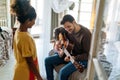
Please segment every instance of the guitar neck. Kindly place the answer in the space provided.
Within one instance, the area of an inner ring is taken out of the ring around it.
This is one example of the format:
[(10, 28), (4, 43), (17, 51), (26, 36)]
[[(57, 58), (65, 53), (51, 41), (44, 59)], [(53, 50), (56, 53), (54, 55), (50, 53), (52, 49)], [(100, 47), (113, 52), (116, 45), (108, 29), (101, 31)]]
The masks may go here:
[(67, 50), (65, 47), (63, 50), (65, 54), (65, 55), (70, 57), (70, 60), (73, 64), (75, 61), (68, 51)]

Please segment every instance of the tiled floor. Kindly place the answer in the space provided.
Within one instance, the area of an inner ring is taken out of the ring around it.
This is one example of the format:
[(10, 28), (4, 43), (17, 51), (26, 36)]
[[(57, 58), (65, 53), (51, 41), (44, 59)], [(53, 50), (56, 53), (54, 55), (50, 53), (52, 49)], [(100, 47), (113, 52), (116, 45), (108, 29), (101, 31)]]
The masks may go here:
[(15, 61), (13, 54), (13, 52), (10, 56), (10, 60), (8, 60), (6, 64), (2, 67), (0, 67), (0, 80), (13, 80), (12, 77), (13, 79), (13, 74)]

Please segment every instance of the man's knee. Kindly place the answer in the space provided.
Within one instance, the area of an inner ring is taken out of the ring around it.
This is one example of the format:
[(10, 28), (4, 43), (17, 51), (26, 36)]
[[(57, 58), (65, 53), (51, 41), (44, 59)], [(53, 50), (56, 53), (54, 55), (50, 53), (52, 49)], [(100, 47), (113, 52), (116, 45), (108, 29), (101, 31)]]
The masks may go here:
[(45, 65), (49, 63), (50, 63), (50, 57), (46, 57), (45, 60)]
[(62, 77), (66, 75), (66, 72), (64, 68), (61, 68), (59, 72), (59, 76)]
[(59, 80), (67, 80), (68, 76), (68, 75), (65, 74), (67, 73), (64, 68), (62, 68), (61, 70), (60, 68), (59, 75)]
[(48, 56), (50, 57), (46, 57), (45, 60), (45, 64), (53, 64), (54, 63), (53, 59), (54, 61), (54, 57)]

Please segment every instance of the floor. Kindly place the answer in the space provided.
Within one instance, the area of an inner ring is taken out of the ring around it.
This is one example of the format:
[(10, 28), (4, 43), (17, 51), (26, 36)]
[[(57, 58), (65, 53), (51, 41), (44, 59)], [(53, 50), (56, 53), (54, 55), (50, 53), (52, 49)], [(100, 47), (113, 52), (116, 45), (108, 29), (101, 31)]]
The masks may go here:
[(4, 66), (0, 67), (0, 80), (14, 80), (12, 79), (13, 77), (13, 73), (15, 61), (13, 54), (10, 55), (10, 60), (8, 60), (6, 64)]

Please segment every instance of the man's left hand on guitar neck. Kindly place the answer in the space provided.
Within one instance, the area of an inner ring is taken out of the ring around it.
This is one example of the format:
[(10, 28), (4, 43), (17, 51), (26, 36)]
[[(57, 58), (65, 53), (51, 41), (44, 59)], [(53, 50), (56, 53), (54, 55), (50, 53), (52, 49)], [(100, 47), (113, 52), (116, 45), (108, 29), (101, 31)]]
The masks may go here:
[[(64, 61), (69, 62), (70, 60), (70, 56), (66, 56), (64, 59)], [(76, 57), (72, 56), (73, 59), (76, 59), (74, 58)]]

